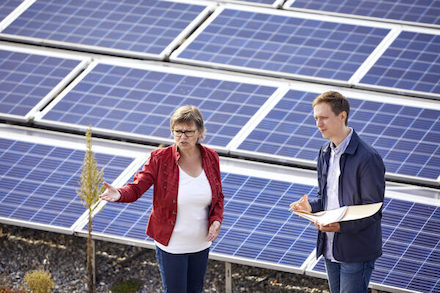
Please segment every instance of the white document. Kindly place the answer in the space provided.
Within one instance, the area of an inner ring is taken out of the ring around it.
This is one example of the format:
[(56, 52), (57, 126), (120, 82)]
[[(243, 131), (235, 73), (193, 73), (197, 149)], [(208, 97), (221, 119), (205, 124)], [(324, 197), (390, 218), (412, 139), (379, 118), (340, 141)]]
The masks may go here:
[(336, 209), (318, 212), (316, 213), (310, 213), (301, 211), (297, 211), (293, 210), (292, 212), (304, 218), (308, 219), (313, 222), (316, 222), (322, 225), (327, 225), (331, 223), (360, 219), (374, 215), (382, 206), (382, 202), (377, 203), (361, 205), (346, 206)]

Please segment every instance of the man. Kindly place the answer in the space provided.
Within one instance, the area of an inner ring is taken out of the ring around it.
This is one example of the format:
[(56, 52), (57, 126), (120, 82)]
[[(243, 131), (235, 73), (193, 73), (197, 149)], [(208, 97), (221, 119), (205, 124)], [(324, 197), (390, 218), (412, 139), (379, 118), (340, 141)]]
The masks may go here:
[[(309, 201), (307, 195), (290, 205), (291, 209), (313, 212), (338, 208), (342, 206), (358, 205), (383, 202), (385, 185), (385, 167), (379, 154), (362, 140), (352, 128), (348, 127), (348, 117), (350, 108), (348, 100), (338, 92), (330, 91), (322, 94), (315, 99), (313, 103), (314, 117), (318, 128), (324, 138), (330, 140), (320, 148), (317, 165), (318, 183), (318, 195), (316, 199)], [(314, 223), (318, 230), (317, 247), (317, 257), (324, 255), (330, 289), (332, 293), (347, 292), (359, 293), (368, 291), (368, 285), (374, 266), (375, 261), (382, 253), (381, 210), (372, 216), (357, 220), (332, 223), (324, 226)]]

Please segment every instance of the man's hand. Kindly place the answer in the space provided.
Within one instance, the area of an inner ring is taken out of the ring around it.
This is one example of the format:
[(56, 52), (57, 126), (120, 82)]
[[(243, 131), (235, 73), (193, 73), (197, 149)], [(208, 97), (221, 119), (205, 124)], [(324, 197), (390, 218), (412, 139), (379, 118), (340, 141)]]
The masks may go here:
[(312, 210), (311, 206), (308, 201), (308, 196), (307, 194), (297, 201), (290, 204), (290, 211), (300, 211), (311, 212)]
[(105, 182), (103, 182), (103, 184), (107, 189), (105, 192), (99, 195), (99, 198), (106, 201), (114, 202), (119, 200), (121, 196), (119, 192), (116, 188), (109, 184)]
[(340, 232), (340, 226), (339, 222), (327, 224), (328, 225), (321, 225), (315, 222), (313, 222), (313, 223), (318, 230), (322, 232)]

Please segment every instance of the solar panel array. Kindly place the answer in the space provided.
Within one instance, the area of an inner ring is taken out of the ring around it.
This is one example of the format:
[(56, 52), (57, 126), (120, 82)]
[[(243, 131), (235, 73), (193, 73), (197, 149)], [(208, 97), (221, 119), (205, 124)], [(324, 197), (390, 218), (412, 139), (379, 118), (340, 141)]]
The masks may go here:
[[(319, 80), (330, 83), (376, 88), (380, 86), (394, 92), (408, 91), (413, 94), (440, 97), (438, 76), (440, 63), (437, 53), (440, 45), (438, 30), (405, 31), (402, 27), (386, 24), (379, 26), (373, 22), (352, 21), (319, 16), (312, 17), (298, 13), (289, 13), (263, 9), (227, 7), (216, 11), (205, 24), (192, 35), (189, 40), (171, 55), (171, 60), (191, 64), (202, 64), (241, 71), (302, 79), (314, 81)], [(370, 68), (369, 73), (363, 71)]]
[[(423, 28), (423, 22), (414, 22), (422, 26), (401, 26), (390, 23), (319, 15), (245, 5), (222, 5), (215, 8), (214, 1), (198, 2), (148, 1), (121, 4), (113, 1), (91, 1), (78, 5), (71, 1), (61, 4), (40, 0), (32, 4), (1, 32), (0, 39), (16, 40), (111, 54), (163, 60), (169, 58), (173, 61), (261, 74), (303, 79), (309, 81), (322, 80), (338, 85), (374, 88), (381, 87), (396, 93), (404, 92), (413, 95), (439, 97), (437, 73), (440, 61), (434, 56), (439, 46), (438, 29)], [(438, 8), (436, 4), (417, 3), (414, 7), (415, 11), (424, 10), (427, 16), (434, 15)], [(416, 43), (421, 42), (421, 46), (410, 48), (400, 45), (410, 37)], [(421, 68), (431, 62), (430, 74), (425, 75)], [(376, 66), (364, 80), (360, 81), (372, 65)], [(412, 71), (403, 70), (408, 62)], [(402, 51), (400, 55), (395, 55), (395, 47)], [(389, 4), (385, 3), (379, 7), (385, 9)], [(391, 57), (395, 62), (383, 62)], [(383, 53), (384, 57), (375, 63)], [(390, 74), (393, 83), (387, 79)], [(408, 4), (398, 3), (403, 6)]]
[[(276, 98), (278, 85), (257, 84), (256, 80), (244, 82), (222, 79), (226, 76), (217, 75), (212, 78), (181, 69), (181, 73), (156, 67), (134, 67), (98, 63), (71, 85), (64, 95), (60, 95), (34, 122), (49, 125), (59, 123), (72, 128), (93, 125), (99, 132), (116, 134), (125, 137), (131, 136), (143, 140), (154, 139), (161, 142), (169, 142), (171, 138), (169, 128), (169, 117), (177, 106), (193, 104), (200, 108), (206, 121), (207, 132), (206, 143), (218, 148), (225, 148), (232, 152), (236, 150), (281, 156), (287, 159), (299, 159), (314, 162), (317, 157), (317, 150), (325, 142), (316, 128), (310, 105), (319, 92), (305, 92), (291, 89), (272, 107), (266, 116), (262, 117), (259, 124), (248, 126), (249, 134), (240, 139), (239, 132), (249, 124), (259, 110)], [(409, 176), (430, 181), (437, 179), (440, 173), (437, 167), (440, 161), (439, 129), (440, 110), (355, 99), (352, 99), (352, 109), (350, 117), (350, 123), (362, 137), (376, 148), (384, 159), (388, 173)], [(231, 146), (231, 141), (240, 142), (238, 147)]]
[[(77, 132), (92, 124), (95, 133), (107, 138), (154, 144), (172, 142), (169, 129), (169, 116), (179, 105), (194, 104), (202, 110), (208, 132), (204, 142), (223, 154), (314, 168), (318, 149), (325, 142), (318, 132), (312, 115), (311, 102), (321, 92), (331, 89), (341, 90), (351, 101), (350, 125), (381, 154), (386, 165), (388, 178), (436, 187), (435, 192), (428, 188), (426, 193), (438, 193), (440, 173), (440, 58), (439, 6), (437, 1), (340, 1), (316, 5), (316, 1), (249, 1), (245, 0), (191, 1), (88, 1), (7, 0), (0, 3), (0, 105), (1, 133), (6, 133), (0, 141), (0, 221), (67, 233), (84, 231), (84, 211), (76, 192), (84, 151), (77, 145), (66, 146), (61, 142), (66, 138), (59, 131)], [(211, 248), (213, 258), (323, 277), (323, 261), (314, 264), (315, 231), (308, 222), (290, 214), (287, 205), (306, 193), (312, 196), (316, 193), (315, 181), (300, 180), (306, 170), (298, 170), (300, 175), (282, 179), (292, 168), (274, 167), (275, 171), (258, 174), (267, 164), (246, 167), (238, 160), (238, 169), (222, 166), (222, 180), (225, 196), (225, 214), (221, 235)], [(439, 234), (434, 228), (439, 224), (438, 199), (432, 205), (387, 197), (384, 213), (384, 256), (378, 260), (371, 284), (376, 289), (438, 292)], [(95, 237), (152, 247), (152, 240), (144, 234), (152, 202), (151, 189), (138, 201), (129, 205), (109, 203), (94, 218)], [(139, 167), (144, 160), (144, 147), (133, 155), (125, 143), (108, 150), (98, 149), (97, 157), (100, 167), (105, 167), (106, 181), (121, 183), (134, 174), (133, 163)], [(33, 127), (50, 129), (51, 139), (36, 140)], [(17, 128), (6, 125), (18, 122), (28, 134), (15, 137)]]
[[(130, 135), (155, 137), (164, 140), (170, 139), (168, 118), (177, 105), (192, 104), (199, 106), (204, 114), (209, 131), (205, 142), (217, 147), (226, 147), (265, 103), (272, 99), (279, 85), (260, 85), (256, 83), (234, 81), (203, 77), (199, 74), (185, 72), (178, 74), (162, 70), (121, 66), (110, 64), (97, 64), (67, 92), (46, 108), (41, 121), (38, 117), (35, 122), (60, 122), (77, 126), (93, 125), (101, 130), (122, 132), (122, 136)], [(369, 142), (379, 150), (385, 161), (388, 172), (434, 180), (438, 177), (439, 147), (437, 142), (439, 138), (438, 125), (440, 110), (428, 109), (352, 99), (351, 125)], [(314, 161), (319, 147), (324, 141), (316, 129), (310, 108), (311, 100), (320, 93), (289, 90), (242, 142), (236, 149)], [(3, 51), (5, 56), (1, 67), (5, 73), (2, 90), (6, 92), (1, 108), (5, 114), (25, 117), (52, 88), (44, 83), (55, 85), (73, 70), (80, 61), (39, 55)], [(36, 61), (49, 63), (43, 67), (37, 67)]]

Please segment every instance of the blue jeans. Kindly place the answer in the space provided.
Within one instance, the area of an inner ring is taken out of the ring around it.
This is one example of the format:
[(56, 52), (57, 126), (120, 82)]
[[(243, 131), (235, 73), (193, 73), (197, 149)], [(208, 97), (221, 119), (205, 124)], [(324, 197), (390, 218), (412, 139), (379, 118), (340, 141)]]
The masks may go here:
[(182, 254), (174, 254), (166, 252), (156, 246), (156, 258), (158, 262), (161, 275), (163, 288), (165, 293), (201, 293), (203, 290), (204, 279), (208, 262), (209, 248), (199, 252)]
[(374, 268), (375, 260), (362, 262), (347, 263), (343, 263), (333, 262), (329, 260), (325, 259), (325, 262), (327, 273), (330, 290), (331, 293), (368, 293), (368, 286), (371, 276), (372, 272)]

